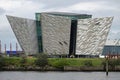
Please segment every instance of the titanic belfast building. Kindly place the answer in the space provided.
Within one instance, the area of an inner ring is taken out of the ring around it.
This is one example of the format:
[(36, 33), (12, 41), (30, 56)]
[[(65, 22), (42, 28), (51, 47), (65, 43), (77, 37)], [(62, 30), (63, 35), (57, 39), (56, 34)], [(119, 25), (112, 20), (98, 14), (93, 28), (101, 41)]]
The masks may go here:
[(35, 14), (36, 18), (36, 20), (34, 20), (23, 18), (16, 17), (10, 16), (7, 15), (7, 18), (16, 37), (22, 49), (26, 55), (32, 55), (38, 53), (45, 53), (49, 55), (72, 55), (98, 55), (102, 53), (104, 46), (106, 42), (109, 31), (112, 23), (113, 17), (96, 18), (92, 18), (92, 15), (84, 14), (69, 13), (59, 12), (45, 12), (41, 13), (37, 13)]

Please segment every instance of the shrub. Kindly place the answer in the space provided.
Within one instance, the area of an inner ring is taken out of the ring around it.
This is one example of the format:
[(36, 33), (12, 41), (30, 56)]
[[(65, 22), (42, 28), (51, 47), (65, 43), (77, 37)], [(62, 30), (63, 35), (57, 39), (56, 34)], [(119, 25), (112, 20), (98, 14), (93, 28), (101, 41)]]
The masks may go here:
[(37, 55), (37, 59), (35, 60), (35, 64), (43, 69), (44, 69), (44, 68), (48, 63), (47, 55), (42, 53)]
[(83, 63), (83, 65), (88, 67), (93, 66), (92, 61), (93, 60), (85, 60)]
[(6, 67), (13, 65), (11, 66), (18, 67), (20, 66), (20, 62), (21, 58), (15, 57), (6, 57), (4, 58), (5, 66), (8, 66)]
[(117, 64), (117, 60), (111, 59), (109, 60), (108, 61), (108, 65), (113, 69), (111, 70), (115, 69), (115, 67)]
[(27, 58), (26, 57), (22, 57), (20, 63), (22, 68), (23, 67), (28, 67), (26, 66), (27, 62)]
[(69, 62), (65, 59), (61, 58), (63, 59), (59, 59), (55, 61), (53, 61), (55, 62), (51, 64), (51, 66), (61, 69), (65, 68), (64, 67), (64, 66), (68, 66), (69, 64)]
[(116, 64), (119, 65), (120, 65), (120, 59), (119, 57), (116, 61)]
[(63, 69), (65, 65), (66, 67), (68, 64), (64, 61), (60, 60), (55, 63), (56, 64), (55, 67), (58, 68)]
[(5, 64), (4, 59), (5, 58), (0, 57), (0, 69), (2, 69)]
[[(117, 65), (120, 65), (120, 59), (109, 59), (108, 61), (108, 65), (113, 71)], [(102, 63), (102, 65), (104, 66), (104, 70), (106, 66), (106, 61), (105, 59)]]

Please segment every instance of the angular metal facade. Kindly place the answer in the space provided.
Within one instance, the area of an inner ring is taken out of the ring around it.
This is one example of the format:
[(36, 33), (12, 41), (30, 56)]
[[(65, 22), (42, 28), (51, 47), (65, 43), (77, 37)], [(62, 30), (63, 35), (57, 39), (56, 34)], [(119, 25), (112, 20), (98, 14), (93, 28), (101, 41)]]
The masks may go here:
[[(102, 53), (107, 37), (110, 27), (112, 23), (113, 17), (97, 18), (92, 19), (90, 15), (79, 16), (78, 18), (73, 15), (73, 19), (71, 16), (63, 15), (55, 14), (57, 15), (52, 14), (42, 13), (41, 12), (39, 16), (39, 13), (37, 18), (36, 16), (36, 20), (32, 20), (23, 18), (8, 16), (7, 17), (11, 25), (12, 29), (15, 34), (22, 49), (25, 53), (25, 54), (29, 55), (43, 52), (49, 54), (49, 55), (54, 54), (60, 55), (64, 54), (68, 55), (98, 55)], [(90, 18), (88, 19), (84, 19), (85, 18)], [(79, 19), (82, 18), (84, 18), (83, 19)]]
[(71, 19), (59, 16), (57, 16), (46, 14), (41, 14), (41, 22), (42, 34), (43, 48), (43, 52), (50, 54), (69, 54), (69, 49), (70, 35), (71, 23)]
[(37, 34), (36, 29), (36, 22), (37, 21), (23, 18), (21, 18), (11, 16), (7, 16), (7, 17), (9, 21), (13, 31), (15, 34), (16, 38), (17, 38), (20, 45), (22, 49), (26, 54), (27, 55), (35, 54), (38, 53), (38, 45), (37, 47), (38, 43), (37, 40), (37, 36), (36, 32)]
[(91, 19), (93, 18), (89, 19), (80, 19), (78, 20), (77, 33), (76, 48), (76, 54), (79, 55), (98, 55), (102, 53), (103, 49), (104, 46), (107, 38), (108, 33), (110, 29), (110, 27), (112, 23), (113, 17), (107, 17), (105, 18), (97, 18)]

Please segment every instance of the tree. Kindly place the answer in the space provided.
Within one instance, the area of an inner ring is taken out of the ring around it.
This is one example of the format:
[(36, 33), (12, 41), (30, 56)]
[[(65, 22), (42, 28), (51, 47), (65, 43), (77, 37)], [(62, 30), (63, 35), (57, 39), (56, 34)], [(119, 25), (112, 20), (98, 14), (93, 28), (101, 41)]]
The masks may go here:
[(92, 60), (85, 60), (83, 64), (85, 64), (83, 65), (89, 67), (93, 66)]
[(43, 71), (45, 67), (48, 63), (47, 55), (43, 53), (41, 53), (37, 55), (37, 59), (35, 60), (35, 64), (40, 67), (41, 67)]
[(22, 67), (26, 68), (27, 66), (26, 67), (27, 60), (26, 56), (23, 56), (21, 59), (20, 64), (21, 62), (21, 67)]
[(5, 66), (5, 62), (3, 57), (0, 57), (0, 69), (1, 69)]

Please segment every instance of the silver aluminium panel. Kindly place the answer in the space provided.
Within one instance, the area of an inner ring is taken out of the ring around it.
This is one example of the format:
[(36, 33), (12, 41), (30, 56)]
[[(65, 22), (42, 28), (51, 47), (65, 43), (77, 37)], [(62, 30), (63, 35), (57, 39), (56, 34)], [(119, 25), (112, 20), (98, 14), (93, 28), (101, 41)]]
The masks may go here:
[(71, 21), (69, 18), (62, 17), (60, 16), (56, 16), (43, 13), (42, 15), (41, 13), (41, 21), (42, 33), (43, 49), (44, 52), (50, 54), (69, 54), (69, 49), (70, 37)]
[(110, 27), (112, 23), (113, 17), (106, 17), (104, 18), (98, 18), (90, 19), (92, 18), (88, 19), (79, 19), (78, 21), (77, 32), (76, 47), (76, 54), (79, 55), (97, 55), (101, 54), (107, 38), (108, 33), (110, 29)]
[(13, 32), (14, 32), (17, 39), (21, 47), (25, 53), (27, 55), (34, 54), (38, 53), (38, 48), (37, 43), (38, 45), (37, 39), (36, 24), (35, 20), (33, 20), (22, 18), (15, 17), (11, 16), (7, 16), (8, 19), (12, 28)]

